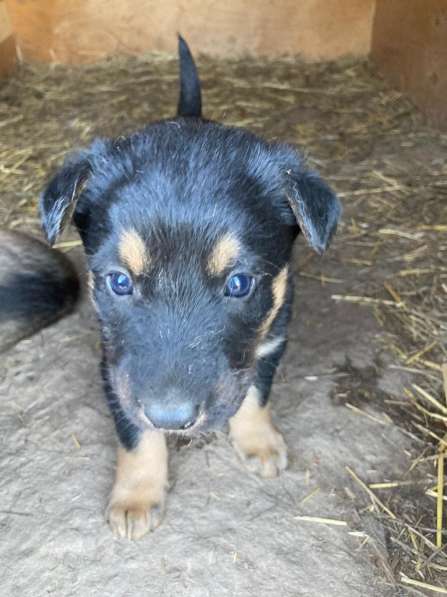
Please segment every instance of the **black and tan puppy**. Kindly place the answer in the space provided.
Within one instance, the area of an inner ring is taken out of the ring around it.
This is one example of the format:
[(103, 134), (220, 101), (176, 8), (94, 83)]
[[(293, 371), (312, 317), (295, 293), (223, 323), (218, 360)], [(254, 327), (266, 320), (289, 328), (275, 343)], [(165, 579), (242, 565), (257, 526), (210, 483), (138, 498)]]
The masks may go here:
[(279, 432), (272, 425), (267, 403), (274, 373), (286, 345), (286, 329), (291, 309), (292, 287), (288, 266), (294, 241), (300, 229), (315, 251), (324, 252), (335, 230), (340, 211), (338, 200), (317, 174), (308, 170), (296, 150), (287, 145), (267, 142), (246, 131), (201, 119), (201, 88), (194, 63), (185, 42), (180, 39), (181, 91), (177, 118), (155, 123), (129, 137), (95, 141), (90, 147), (71, 156), (51, 181), (41, 197), (42, 222), (50, 244), (72, 216), (84, 244), (91, 277), (92, 294), (102, 330), (104, 387), (120, 440), (116, 477), (108, 509), (108, 520), (116, 536), (138, 538), (159, 524), (164, 510), (168, 462), (165, 433), (191, 434), (224, 426), (229, 421), (231, 439), (239, 455), (262, 476), (273, 477), (286, 466), (286, 446)]

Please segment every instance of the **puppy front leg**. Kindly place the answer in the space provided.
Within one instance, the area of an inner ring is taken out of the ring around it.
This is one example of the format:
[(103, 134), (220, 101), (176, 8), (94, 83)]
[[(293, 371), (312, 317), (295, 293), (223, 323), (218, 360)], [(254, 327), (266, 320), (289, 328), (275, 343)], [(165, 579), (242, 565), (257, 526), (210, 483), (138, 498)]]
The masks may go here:
[(162, 432), (154, 431), (146, 431), (140, 434), (137, 445), (129, 450), (121, 445), (118, 448), (116, 474), (115, 481), (107, 511), (107, 519), (114, 535), (121, 538), (138, 539), (159, 526), (163, 517), (167, 485), (168, 467), (168, 455), (165, 436)]
[(265, 478), (277, 477), (287, 466), (287, 447), (281, 434), (273, 425), (269, 408), (263, 399), (262, 393), (254, 384), (249, 390), (238, 412), (230, 420), (230, 438), (237, 453), (250, 471), (256, 473)]
[(275, 332), (270, 339), (258, 346), (257, 353), (256, 376), (254, 384), (250, 387), (244, 400), (238, 412), (229, 421), (231, 441), (235, 450), (250, 471), (254, 472), (265, 478), (277, 477), (287, 466), (287, 447), (281, 434), (273, 425), (269, 408), (268, 401), (275, 372), (286, 347), (285, 330), (290, 313), (290, 299), (287, 306), (280, 313), (274, 324)]

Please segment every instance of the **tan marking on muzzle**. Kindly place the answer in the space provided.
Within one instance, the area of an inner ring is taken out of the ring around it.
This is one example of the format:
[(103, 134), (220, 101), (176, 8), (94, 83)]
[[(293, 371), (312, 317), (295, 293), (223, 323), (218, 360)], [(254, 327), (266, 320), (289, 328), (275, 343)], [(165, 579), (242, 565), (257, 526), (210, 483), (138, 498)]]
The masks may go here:
[(231, 233), (227, 233), (220, 238), (214, 246), (208, 259), (207, 269), (210, 274), (216, 276), (221, 275), (237, 258), (240, 252), (240, 243)]
[(285, 266), (273, 280), (272, 285), (273, 304), (265, 319), (261, 325), (260, 330), (260, 340), (262, 340), (269, 331), (271, 326), (284, 302), (286, 296), (288, 276), (288, 266)]
[(118, 448), (116, 474), (115, 481), (107, 511), (107, 518), (113, 532), (116, 536), (131, 539), (138, 539), (149, 531), (154, 529), (160, 524), (163, 515), (168, 476), (168, 455), (165, 436), (162, 432), (154, 431), (147, 431), (142, 434), (136, 447), (130, 451), (121, 446)]
[(260, 405), (260, 392), (255, 386), (251, 386), (238, 412), (229, 420), (231, 441), (237, 453), (251, 471), (257, 473), (263, 477), (269, 478), (277, 476), (287, 465), (287, 449), (281, 434), (276, 430), (272, 422), (269, 407)]
[(134, 275), (141, 275), (150, 265), (150, 258), (143, 240), (134, 229), (129, 229), (124, 231), (121, 235), (118, 248), (121, 260), (126, 264)]

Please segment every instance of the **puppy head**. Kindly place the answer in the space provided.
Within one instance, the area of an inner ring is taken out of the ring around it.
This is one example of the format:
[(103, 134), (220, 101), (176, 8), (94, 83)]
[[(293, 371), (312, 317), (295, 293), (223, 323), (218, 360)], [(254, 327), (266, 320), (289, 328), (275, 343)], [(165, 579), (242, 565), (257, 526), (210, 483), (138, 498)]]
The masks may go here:
[(293, 148), (265, 142), (247, 132), (210, 123), (180, 120), (155, 124), (124, 140), (95, 142), (90, 149), (72, 157), (50, 183), (41, 198), (42, 224), (52, 243), (72, 213), (84, 244), (92, 276), (93, 298), (101, 325), (109, 385), (127, 416), (135, 425), (175, 430), (202, 429), (220, 426), (235, 413), (255, 375), (256, 359), (264, 353), (273, 326), (290, 297), (288, 281), (288, 263), (294, 239), (300, 228), (311, 246), (318, 252), (325, 250), (335, 230), (340, 211), (337, 199), (317, 174), (306, 171)]

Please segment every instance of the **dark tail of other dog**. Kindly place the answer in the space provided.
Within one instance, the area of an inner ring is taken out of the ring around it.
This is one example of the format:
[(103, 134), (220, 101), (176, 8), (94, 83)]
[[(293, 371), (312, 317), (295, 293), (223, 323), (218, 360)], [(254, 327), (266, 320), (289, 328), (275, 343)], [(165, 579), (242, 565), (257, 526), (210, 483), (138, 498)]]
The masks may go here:
[(199, 118), (202, 116), (201, 85), (197, 69), (193, 57), (185, 40), (179, 34), (178, 39), (178, 48), (180, 63), (180, 94), (177, 112), (177, 115), (183, 117), (194, 117)]
[(33, 334), (72, 311), (79, 297), (80, 291), (78, 276), (74, 267), (67, 257), (38, 240), (18, 232), (0, 230), (0, 352), (7, 350), (20, 340)]

